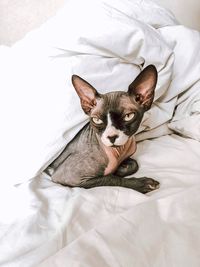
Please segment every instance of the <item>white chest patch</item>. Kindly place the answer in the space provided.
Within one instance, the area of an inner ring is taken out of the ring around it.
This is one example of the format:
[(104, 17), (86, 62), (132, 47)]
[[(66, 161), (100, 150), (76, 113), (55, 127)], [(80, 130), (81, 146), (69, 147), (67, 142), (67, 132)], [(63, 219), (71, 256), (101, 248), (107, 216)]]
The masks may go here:
[[(124, 132), (120, 130), (115, 128), (112, 123), (111, 118), (109, 112), (107, 115), (107, 124), (106, 128), (103, 133), (101, 139), (104, 145), (109, 146), (113, 146), (113, 145), (117, 146), (121, 146), (125, 144), (128, 141), (129, 137)], [(115, 137), (114, 136), (116, 137), (114, 142), (111, 142), (111, 137)]]

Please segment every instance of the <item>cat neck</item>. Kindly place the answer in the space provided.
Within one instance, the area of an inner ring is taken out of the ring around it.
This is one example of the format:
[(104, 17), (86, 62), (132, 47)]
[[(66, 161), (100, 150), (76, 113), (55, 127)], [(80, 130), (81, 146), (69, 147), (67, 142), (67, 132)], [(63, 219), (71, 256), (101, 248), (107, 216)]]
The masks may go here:
[(123, 161), (128, 158), (135, 153), (136, 149), (136, 144), (135, 137), (133, 136), (131, 136), (125, 144), (121, 146), (113, 147), (104, 145), (99, 136), (97, 135), (96, 134), (100, 147), (102, 148), (106, 155), (108, 160), (108, 163), (105, 170), (104, 171), (104, 175), (107, 175), (114, 172)]

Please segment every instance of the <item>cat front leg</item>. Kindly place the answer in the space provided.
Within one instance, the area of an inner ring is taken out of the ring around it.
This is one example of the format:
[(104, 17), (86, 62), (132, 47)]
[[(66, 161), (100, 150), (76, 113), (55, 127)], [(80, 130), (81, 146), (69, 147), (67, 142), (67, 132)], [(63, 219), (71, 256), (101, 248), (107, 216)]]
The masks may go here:
[(86, 180), (82, 180), (82, 182), (78, 185), (76, 186), (81, 187), (88, 189), (95, 187), (104, 186), (119, 186), (129, 188), (135, 190), (144, 194), (152, 191), (159, 188), (159, 182), (151, 178), (144, 177), (140, 178), (130, 177), (132, 178), (124, 178), (111, 174), (106, 176), (91, 178)]

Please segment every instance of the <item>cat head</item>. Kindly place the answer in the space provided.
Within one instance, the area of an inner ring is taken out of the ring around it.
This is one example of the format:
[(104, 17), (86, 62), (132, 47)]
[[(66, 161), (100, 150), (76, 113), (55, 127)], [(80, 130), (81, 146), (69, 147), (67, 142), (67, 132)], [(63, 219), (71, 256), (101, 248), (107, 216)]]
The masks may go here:
[(90, 117), (90, 122), (91, 126), (102, 141), (105, 146), (123, 146), (128, 140), (138, 129), (145, 111), (149, 110), (152, 104), (154, 97), (154, 93), (157, 81), (157, 71), (154, 65), (149, 65), (143, 70), (129, 86), (127, 92), (121, 91), (110, 92), (105, 94), (100, 94), (95, 88), (82, 78), (76, 75), (72, 75), (72, 83), (80, 99), (83, 111)]

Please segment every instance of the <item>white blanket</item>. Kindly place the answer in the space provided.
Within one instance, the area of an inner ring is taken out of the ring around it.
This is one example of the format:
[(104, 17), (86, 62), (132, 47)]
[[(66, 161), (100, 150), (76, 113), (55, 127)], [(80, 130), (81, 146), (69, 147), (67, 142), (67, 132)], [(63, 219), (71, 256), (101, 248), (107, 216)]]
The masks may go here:
[[(34, 266), (47, 259), (41, 266), (138, 266), (189, 266), (195, 267), (200, 265), (198, 250), (200, 237), (199, 220), (199, 202), (200, 112), (200, 38), (199, 33), (177, 24), (175, 18), (167, 11), (149, 1), (109, 0), (75, 0), (67, 1), (65, 6), (51, 19), (38, 29), (30, 33), (11, 48), (0, 47), (0, 87), (3, 92), (0, 105), (1, 123), (0, 153), (2, 182), (1, 187), (1, 222), (0, 263), (4, 266)], [(76, 73), (91, 83), (102, 93), (114, 90), (127, 90), (127, 86), (136, 76), (143, 67), (149, 64), (154, 64), (160, 73), (153, 108), (145, 115), (137, 137), (139, 141), (155, 137), (159, 138), (139, 143), (139, 149), (135, 156), (141, 166), (136, 176), (149, 176), (161, 181), (161, 189), (146, 196), (128, 189), (107, 187), (88, 190), (67, 188), (54, 184), (42, 174), (29, 181), (53, 159), (73, 137), (87, 121), (70, 81), (72, 73)], [(24, 181), (21, 185), (15, 188), (8, 185)], [(172, 130), (188, 138), (171, 135)]]
[[(0, 47), (0, 69), (1, 73), (0, 86), (3, 93), (1, 98), (0, 109), (2, 128), (0, 142), (0, 157), (4, 163), (1, 170), (8, 184), (18, 183), (31, 178), (37, 173), (40, 168), (44, 168), (74, 136), (86, 122), (87, 118), (82, 111), (77, 97), (71, 84), (71, 76), (74, 72), (86, 79), (95, 86), (101, 93), (113, 90), (126, 90), (129, 83), (136, 77), (143, 65), (155, 64), (159, 72), (159, 77), (154, 104), (152, 108), (145, 116), (139, 132), (146, 130), (138, 136), (138, 140), (159, 136), (169, 133), (171, 129), (190, 137), (200, 140), (199, 118), (199, 91), (200, 47), (199, 33), (178, 25), (172, 15), (164, 9), (148, 1), (108, 0), (88, 0), (84, 1), (76, 0), (74, 1), (67, 1), (65, 6), (51, 19), (38, 29), (30, 33), (11, 48)], [(177, 104), (179, 104), (174, 117), (173, 116)], [(171, 120), (170, 130), (167, 126)]]

